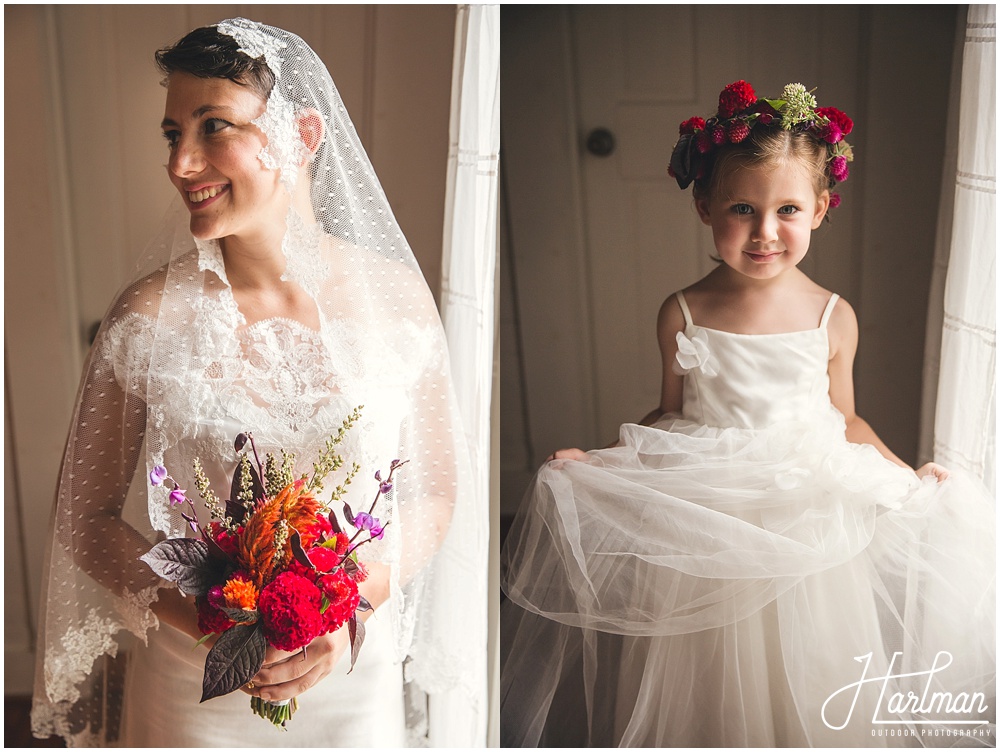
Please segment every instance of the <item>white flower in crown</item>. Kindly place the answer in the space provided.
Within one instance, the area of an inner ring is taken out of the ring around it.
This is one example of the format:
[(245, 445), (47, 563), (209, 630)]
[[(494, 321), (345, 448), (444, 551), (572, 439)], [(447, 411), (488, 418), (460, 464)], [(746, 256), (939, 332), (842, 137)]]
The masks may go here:
[(707, 340), (707, 336), (704, 331), (700, 330), (692, 337), (687, 337), (683, 332), (679, 331), (676, 336), (678, 348), (673, 369), (676, 374), (683, 375), (697, 369), (707, 378), (713, 378), (718, 375), (718, 361), (709, 351)]
[(233, 37), (239, 45), (241, 51), (254, 59), (264, 56), (268, 66), (276, 77), (280, 76), (281, 64), (280, 51), (286, 47), (286, 43), (265, 33), (261, 24), (241, 17), (219, 23), (216, 27), (220, 33)]

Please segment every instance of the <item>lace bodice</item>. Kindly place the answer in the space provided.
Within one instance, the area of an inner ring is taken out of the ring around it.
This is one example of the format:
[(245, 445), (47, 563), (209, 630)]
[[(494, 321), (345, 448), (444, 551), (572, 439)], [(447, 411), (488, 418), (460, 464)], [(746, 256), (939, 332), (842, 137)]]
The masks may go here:
[(694, 323), (683, 294), (679, 292), (677, 297), (685, 317), (686, 327), (678, 336), (677, 371), (684, 374), (683, 417), (694, 422), (717, 427), (764, 428), (782, 420), (807, 417), (812, 414), (828, 412), (830, 407), (828, 365), (830, 356), (827, 324), (838, 296), (834, 294), (827, 305), (818, 328), (787, 333), (750, 335), (727, 332), (699, 326)]
[[(195, 359), (201, 366), (196, 372), (175, 372), (161, 379), (161, 402), (156, 413), (176, 439), (162, 460), (179, 479), (189, 477), (192, 458), (198, 457), (215, 489), (226, 490), (237, 458), (231, 442), (238, 433), (252, 431), (263, 450), (296, 453), (296, 472), (309, 472), (317, 450), (357, 406), (364, 405), (361, 421), (346, 435), (342, 452), (349, 462), (358, 462), (368, 475), (399, 457), (400, 422), (410, 411), (411, 391), (433, 352), (433, 330), (423, 330), (411, 321), (401, 322), (399, 330), (390, 333), (346, 319), (322, 322), (319, 332), (291, 319), (271, 318), (245, 326), (236, 308), (223, 302), (206, 303), (197, 318), (198, 335), (195, 347), (203, 350)], [(108, 332), (102, 356), (110, 364), (123, 391), (145, 378), (142, 363), (148, 364), (153, 345), (153, 319), (134, 311), (119, 319)], [(152, 491), (148, 502), (155, 528), (183, 535), (183, 523), (177, 520), (163, 494)], [(369, 489), (363, 483), (349, 488), (346, 501), (365, 503)]]

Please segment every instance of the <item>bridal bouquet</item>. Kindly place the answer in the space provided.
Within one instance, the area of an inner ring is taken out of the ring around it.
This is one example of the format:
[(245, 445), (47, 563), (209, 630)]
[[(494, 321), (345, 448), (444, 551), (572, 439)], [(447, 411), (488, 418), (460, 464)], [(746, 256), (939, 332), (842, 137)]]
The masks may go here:
[[(360, 406), (345, 420), (337, 435), (330, 438), (314, 465), (312, 476), (293, 477), (294, 455), (281, 451), (281, 461), (269, 453), (262, 463), (251, 433), (238, 435), (234, 445), (240, 459), (233, 476), (229, 499), (222, 503), (210, 487), (199, 460), (194, 462), (195, 484), (214, 520), (201, 526), (194, 505), (162, 465), (150, 472), (150, 482), (158, 487), (172, 481), (171, 504), (188, 504), (191, 514), (181, 514), (198, 537), (169, 539), (156, 545), (142, 559), (160, 576), (175, 583), (184, 594), (196, 596), (199, 627), (206, 639), (219, 634), (206, 659), (201, 701), (228, 694), (251, 682), (263, 664), (267, 645), (290, 653), (304, 648), (318, 636), (349, 626), (352, 669), (364, 638), (364, 627), (356, 612), (372, 608), (357, 589), (368, 573), (356, 555), (359, 547), (382, 537), (386, 525), (371, 515), (380, 497), (392, 490), (392, 476), (404, 462), (393, 460), (385, 481), (375, 472), (378, 489), (369, 510), (356, 513), (344, 502), (344, 519), (354, 530), (352, 537), (342, 529), (331, 507), (340, 500), (360, 468), (355, 462), (326, 504), (316, 498), (327, 475), (342, 468), (344, 461), (336, 449), (360, 415)], [(296, 700), (273, 703), (252, 696), (251, 709), (282, 728), (297, 706)]]

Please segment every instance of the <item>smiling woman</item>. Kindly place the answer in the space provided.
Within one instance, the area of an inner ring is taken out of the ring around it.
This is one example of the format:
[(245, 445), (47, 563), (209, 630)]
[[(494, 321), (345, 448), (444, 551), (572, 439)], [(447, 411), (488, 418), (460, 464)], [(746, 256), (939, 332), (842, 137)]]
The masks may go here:
[[(433, 298), (324, 63), (298, 35), (244, 19), (233, 19), (194, 32), (156, 57), (167, 78), (163, 131), (169, 151), (167, 172), (179, 196), (167, 220), (105, 317), (85, 367), (62, 467), (43, 602), (33, 720), (36, 735), (62, 734), (71, 744), (143, 746), (398, 746), (438, 738), (443, 721), (427, 718), (428, 698), (457, 688), (474, 715), (484, 710), (476, 668), (466, 658), (482, 651), (486, 625), (479, 612), (442, 607), (448, 593), (483, 594), (485, 573), (466, 443), (454, 401), (446, 344)], [(283, 592), (331, 606), (344, 584), (324, 586), (313, 559), (344, 566), (354, 584), (359, 623), (310, 637), (294, 655), (269, 646), (237, 690), (200, 705), (204, 674), (234, 619), (266, 620), (263, 588), (256, 613), (245, 573), (207, 518), (217, 517), (229, 535), (241, 536), (242, 517), (218, 498), (245, 499), (248, 511), (264, 507), (253, 483), (230, 482), (244, 442), (233, 438), (252, 431), (252, 443), (285, 456), (282, 477), (299, 478), (327, 460), (332, 436), (347, 465), (332, 463), (335, 508), (321, 508), (330, 546), (315, 556), (303, 553), (307, 534), (290, 515), (263, 541), (284, 553)], [(193, 536), (224, 560), (225, 589), (173, 588), (174, 573), (145, 564), (153, 544)], [(252, 702), (297, 703), (299, 709), (284, 735), (251, 718)], [(349, 524), (379, 535), (355, 554), (338, 543)], [(186, 488), (197, 487), (204, 502), (185, 507), (182, 488), (163, 485), (164, 467)], [(474, 727), (448, 730), (465, 746), (477, 743)], [(226, 598), (239, 591), (239, 614)], [(389, 484), (379, 474), (400, 470)]]

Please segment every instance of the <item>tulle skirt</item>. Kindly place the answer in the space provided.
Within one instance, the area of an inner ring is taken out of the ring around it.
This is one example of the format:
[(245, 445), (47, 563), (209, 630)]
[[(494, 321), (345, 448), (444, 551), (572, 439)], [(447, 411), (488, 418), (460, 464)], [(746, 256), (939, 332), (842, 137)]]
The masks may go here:
[(992, 495), (976, 480), (956, 471), (942, 484), (886, 461), (873, 447), (847, 443), (842, 415), (833, 410), (805, 421), (791, 421), (762, 430), (708, 428), (669, 416), (653, 427), (624, 424), (619, 447), (591, 452), (588, 462), (552, 461), (539, 471), (518, 514), (503, 555), (502, 657), (501, 725), (504, 746), (939, 746), (995, 744), (995, 513)]

